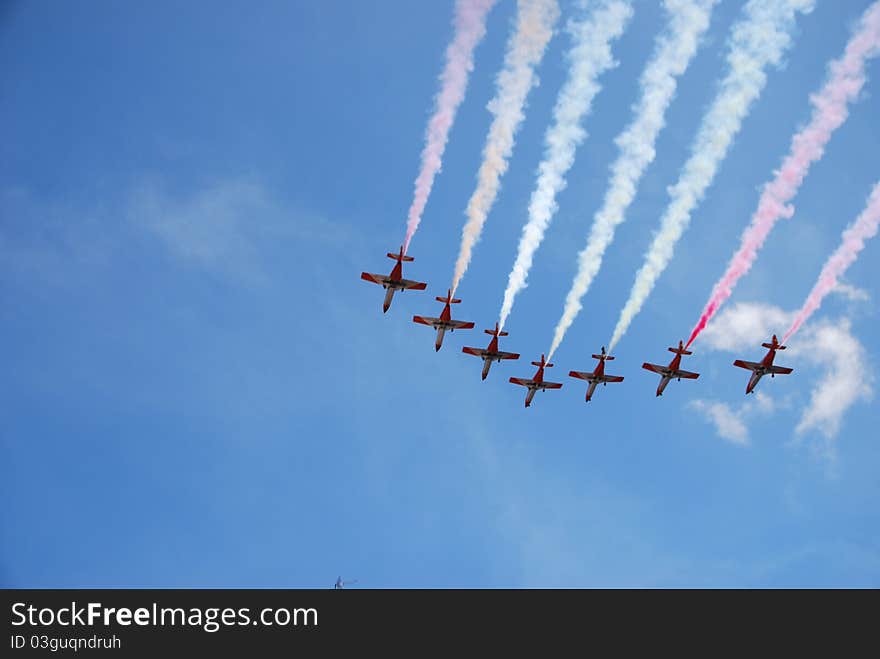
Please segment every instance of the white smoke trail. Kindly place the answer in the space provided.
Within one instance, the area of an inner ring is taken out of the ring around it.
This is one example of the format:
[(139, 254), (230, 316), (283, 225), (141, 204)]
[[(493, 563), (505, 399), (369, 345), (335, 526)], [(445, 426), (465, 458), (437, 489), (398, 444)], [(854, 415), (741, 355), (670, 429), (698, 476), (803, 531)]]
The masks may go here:
[(486, 32), (486, 17), (497, 0), (457, 0), (455, 10), (455, 35), (446, 52), (446, 62), (441, 78), (442, 86), (435, 101), (435, 110), (428, 124), (426, 142), (421, 155), (421, 167), (415, 182), (413, 200), (408, 213), (407, 228), (403, 247), (404, 253), (408, 250), (410, 242), (418, 227), (436, 176), (440, 169), (449, 134), (459, 106), (464, 98), (470, 72), (473, 68), (474, 51)]
[(556, 196), (566, 185), (566, 175), (573, 164), (576, 150), (587, 134), (581, 123), (590, 110), (593, 100), (601, 89), (597, 78), (604, 72), (616, 65), (611, 52), (611, 42), (619, 38), (624, 31), (633, 13), (629, 0), (601, 0), (587, 19), (570, 23), (569, 28), (574, 43), (568, 55), (571, 63), (567, 79), (559, 94), (554, 111), (554, 122), (545, 135), (545, 157), (540, 165), (537, 183), (530, 200), (528, 221), (523, 230), (516, 259), (505, 291), (498, 326), (503, 327), (510, 312), (516, 295), (524, 287), (534, 256), (557, 209)]
[(678, 77), (684, 73), (695, 55), (701, 38), (708, 27), (712, 10), (718, 0), (668, 0), (664, 3), (668, 18), (668, 28), (657, 37), (654, 53), (642, 74), (640, 81), (641, 94), (638, 103), (634, 107), (634, 119), (616, 139), (620, 154), (611, 169), (610, 181), (601, 209), (596, 213), (586, 246), (578, 255), (578, 270), (566, 299), (564, 310), (555, 330), (552, 345), (547, 354), (552, 356), (582, 307), (581, 301), (599, 270), (604, 253), (613, 239), (616, 227), (623, 222), (626, 211), (634, 199), (638, 184), (646, 168), (655, 158), (655, 142), (665, 123), (665, 114), (676, 92)]
[(814, 0), (749, 0), (745, 8), (746, 17), (733, 26), (730, 50), (727, 58), (729, 70), (710, 108), (703, 118), (689, 157), (676, 184), (670, 190), (671, 200), (662, 218), (660, 230), (655, 237), (637, 274), (629, 298), (621, 312), (610, 343), (612, 349), (623, 335), (649, 295), (656, 281), (671, 259), (675, 245), (689, 224), (692, 212), (704, 195), (741, 126), (743, 120), (767, 83), (766, 67), (778, 65), (784, 53), (791, 45), (796, 13), (812, 11)]
[(451, 288), (454, 293), (469, 264), (474, 246), (479, 238), (488, 213), (497, 195), (501, 177), (506, 170), (514, 144), (514, 137), (524, 117), (524, 107), (527, 95), (537, 80), (534, 69), (540, 63), (560, 12), (557, 0), (519, 0), (516, 27), (508, 42), (504, 65), (496, 80), (497, 92), (487, 108), (494, 116), (483, 152), (483, 161), (479, 170), (477, 186), (469, 201), (466, 212), (467, 220), (462, 232), (462, 239)]

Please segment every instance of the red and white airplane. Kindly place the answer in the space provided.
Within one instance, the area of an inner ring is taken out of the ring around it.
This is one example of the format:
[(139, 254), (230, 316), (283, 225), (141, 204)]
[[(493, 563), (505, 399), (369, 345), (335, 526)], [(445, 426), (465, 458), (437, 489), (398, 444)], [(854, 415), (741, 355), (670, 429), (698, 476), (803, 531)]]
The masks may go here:
[(411, 262), (415, 259), (413, 257), (404, 255), (402, 245), (398, 254), (391, 253), (387, 253), (387, 257), (398, 261), (388, 276), (377, 274), (362, 272), (361, 277), (363, 280), (381, 285), (387, 290), (383, 305), (383, 313), (387, 311), (391, 304), (394, 293), (398, 290), (424, 290), (426, 287), (426, 283), (418, 282), (402, 278), (402, 261)]
[(758, 363), (741, 360), (734, 360), (733, 365), (750, 370), (752, 374), (747, 385), (746, 394), (753, 393), (755, 387), (764, 375), (769, 374), (774, 378), (776, 373), (781, 375), (790, 374), (793, 370), (792, 368), (777, 366), (773, 364), (777, 350), (784, 350), (787, 346), (780, 345), (774, 333), (770, 343), (762, 343), (763, 347), (768, 348), (768, 354)]
[(460, 303), (461, 299), (453, 299), (451, 293), (450, 289), (446, 298), (436, 296), (436, 300), (445, 304), (443, 309), (439, 318), (433, 317), (413, 316), (413, 322), (431, 326), (437, 331), (437, 335), (435, 343), (435, 351), (439, 351), (442, 346), (443, 339), (446, 331), (453, 331), (456, 329), (470, 329), (474, 327), (474, 322), (460, 321), (452, 319), (450, 305)]
[(547, 389), (558, 389), (562, 387), (562, 383), (549, 382), (544, 380), (544, 369), (555, 366), (551, 363), (547, 363), (543, 354), (539, 363), (534, 361), (531, 364), (539, 367), (532, 379), (510, 377), (508, 382), (527, 387), (528, 391), (525, 400), (525, 407), (529, 407), (536, 391), (539, 390), (543, 391)]
[(589, 382), (589, 386), (586, 393), (586, 402), (590, 401), (597, 385), (600, 383), (604, 386), (609, 382), (613, 383), (622, 382), (625, 377), (619, 376), (606, 375), (604, 371), (605, 361), (614, 359), (614, 357), (606, 354), (605, 347), (603, 346), (600, 354), (592, 354), (593, 358), (599, 360), (593, 372), (590, 373), (586, 372), (570, 371), (568, 376), (585, 380)]
[(661, 379), (656, 392), (656, 396), (661, 396), (665, 388), (671, 379), (676, 379), (680, 381), (682, 378), (689, 379), (697, 379), (700, 374), (682, 370), (679, 368), (682, 355), (690, 355), (693, 353), (684, 349), (682, 340), (677, 348), (670, 347), (667, 349), (676, 355), (671, 361), (668, 366), (659, 365), (647, 363), (643, 363), (642, 368), (649, 370), (661, 375)]
[(498, 349), (498, 336), (507, 336), (509, 332), (501, 331), (497, 322), (494, 330), (490, 329), (483, 330), (484, 332), (493, 336), (486, 349), (482, 349), (469, 347), (463, 347), (461, 352), (480, 357), (484, 362), (482, 373), (482, 380), (486, 380), (492, 361), (510, 360), (514, 360), (518, 359), (520, 355), (516, 353), (505, 352)]

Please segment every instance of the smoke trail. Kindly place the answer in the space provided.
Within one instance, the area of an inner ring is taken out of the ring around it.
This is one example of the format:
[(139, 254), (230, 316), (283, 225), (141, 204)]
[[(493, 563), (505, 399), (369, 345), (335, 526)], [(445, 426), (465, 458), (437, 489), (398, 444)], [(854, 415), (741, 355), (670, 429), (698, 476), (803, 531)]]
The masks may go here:
[(497, 92), (487, 108), (494, 116), (483, 152), (483, 161), (479, 170), (477, 186), (469, 201), (466, 212), (467, 220), (462, 232), (462, 240), (451, 287), (454, 293), (469, 264), (474, 246), (478, 240), (484, 223), (497, 194), (500, 178), (506, 170), (513, 147), (515, 134), (524, 116), (523, 110), (528, 93), (537, 81), (534, 70), (542, 58), (560, 12), (557, 0), (519, 0), (516, 27), (508, 42), (504, 65), (496, 80)]
[(606, 0), (597, 6), (588, 19), (568, 25), (574, 42), (568, 56), (571, 62), (567, 79), (558, 97), (554, 111), (554, 122), (545, 135), (545, 157), (540, 165), (537, 183), (530, 200), (528, 221), (524, 228), (518, 247), (518, 253), (505, 291), (498, 326), (503, 327), (510, 312), (516, 295), (524, 287), (534, 256), (557, 209), (556, 196), (566, 185), (566, 175), (573, 164), (576, 150), (587, 134), (581, 124), (601, 88), (597, 80), (602, 73), (616, 65), (611, 52), (611, 43), (623, 33), (633, 13), (629, 0)]
[(412, 238), (418, 227), (436, 175), (441, 169), (442, 158), (448, 139), (448, 135), (458, 108), (464, 97), (470, 73), (473, 69), (473, 51), (486, 33), (486, 16), (497, 0), (457, 0), (454, 19), (455, 37), (446, 50), (446, 63), (440, 78), (442, 85), (435, 102), (435, 111), (429, 122), (426, 134), (426, 142), (421, 155), (421, 168), (415, 183), (414, 197), (408, 213), (407, 229), (403, 248), (406, 253)]
[(671, 200), (662, 218), (660, 230), (655, 237), (637, 274), (629, 298), (621, 312), (610, 343), (611, 349), (619, 341), (651, 292), (656, 281), (672, 257), (675, 245), (689, 223), (692, 211), (702, 199), (751, 107), (765, 86), (767, 75), (765, 69), (770, 65), (777, 65), (791, 43), (796, 13), (810, 11), (814, 0), (749, 0), (745, 8), (746, 16), (733, 27), (730, 48), (727, 59), (729, 69), (710, 108), (702, 119), (689, 159), (684, 166), (677, 183), (670, 190)]
[(708, 27), (712, 9), (717, 0), (666, 0), (665, 7), (668, 17), (668, 27), (657, 39), (654, 52), (640, 79), (641, 94), (632, 121), (616, 139), (620, 155), (612, 166), (609, 184), (601, 209), (596, 213), (586, 246), (578, 255), (578, 270), (566, 300), (563, 313), (555, 330), (552, 345), (547, 354), (552, 357), (581, 308), (581, 302), (601, 266), (603, 254), (613, 238), (615, 229), (624, 219), (625, 212), (634, 199), (638, 183), (645, 169), (655, 158), (654, 144), (665, 123), (665, 113), (676, 93), (677, 79), (687, 68), (697, 50), (700, 38)]
[(848, 105), (856, 99), (866, 81), (865, 72), (866, 60), (880, 54), (880, 2), (874, 2), (863, 15), (858, 31), (850, 40), (842, 57), (831, 63), (829, 77), (822, 89), (810, 99), (814, 109), (809, 124), (793, 137), (790, 151), (774, 178), (763, 190), (757, 209), (742, 236), (739, 250), (733, 256), (726, 271), (715, 285), (698, 322), (692, 331), (688, 345), (695, 339), (718, 309), (731, 294), (738, 280), (749, 271), (773, 226), (782, 217), (791, 217), (795, 210), (788, 204), (798, 191), (812, 163), (820, 159), (833, 133), (848, 117)]
[(837, 284), (839, 278), (856, 259), (863, 248), (866, 240), (876, 235), (880, 226), (880, 181), (873, 188), (866, 207), (851, 226), (843, 232), (841, 244), (825, 263), (816, 283), (783, 338), (784, 344), (820, 306), (823, 299)]

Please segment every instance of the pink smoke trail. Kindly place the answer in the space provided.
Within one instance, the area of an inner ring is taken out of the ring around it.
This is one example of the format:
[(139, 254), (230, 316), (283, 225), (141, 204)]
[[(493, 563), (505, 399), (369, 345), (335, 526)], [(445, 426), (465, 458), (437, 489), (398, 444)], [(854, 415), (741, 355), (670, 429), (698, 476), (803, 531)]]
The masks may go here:
[(730, 296), (738, 280), (749, 271), (768, 235), (778, 219), (792, 216), (795, 210), (788, 204), (798, 191), (812, 163), (820, 159), (832, 134), (848, 117), (848, 106), (859, 94), (866, 81), (865, 62), (880, 53), (880, 1), (872, 4), (862, 16), (858, 30), (848, 43), (843, 57), (831, 63), (829, 78), (819, 93), (812, 96), (813, 113), (809, 124), (794, 136), (790, 151), (773, 180), (764, 187), (757, 209), (742, 236), (740, 248), (733, 256), (727, 270), (716, 284), (698, 322), (694, 328), (687, 343), (689, 347), (719, 308)]
[(784, 336), (784, 344), (820, 306), (825, 296), (834, 289), (838, 282), (839, 278), (856, 259), (863, 248), (866, 240), (876, 235), (880, 226), (880, 181), (873, 188), (866, 207), (851, 226), (843, 232), (841, 244), (825, 263), (816, 283)]
[(473, 58), (474, 50), (485, 34), (487, 15), (497, 0), (457, 0), (454, 21), (455, 35), (446, 52), (446, 65), (440, 77), (442, 87), (436, 98), (434, 115), (430, 119), (426, 133), (426, 142), (421, 155), (421, 168), (415, 183), (414, 197), (408, 213), (407, 228), (403, 249), (407, 251), (411, 240), (418, 227), (436, 175), (441, 170), (442, 158), (457, 110), (464, 97), (470, 73), (473, 69)]

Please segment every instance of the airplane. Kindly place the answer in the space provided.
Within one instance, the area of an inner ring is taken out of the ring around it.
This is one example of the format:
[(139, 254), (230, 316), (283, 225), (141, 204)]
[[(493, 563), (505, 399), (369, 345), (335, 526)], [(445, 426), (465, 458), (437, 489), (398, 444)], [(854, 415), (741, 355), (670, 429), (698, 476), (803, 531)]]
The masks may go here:
[(461, 352), (480, 357), (484, 362), (482, 373), (482, 380), (486, 379), (493, 361), (500, 361), (505, 359), (514, 360), (518, 359), (520, 355), (516, 353), (505, 352), (498, 349), (498, 336), (507, 336), (509, 332), (500, 331), (498, 322), (494, 330), (490, 329), (483, 330), (484, 332), (493, 336), (489, 344), (486, 349), (482, 349), (469, 347), (463, 347)]
[(453, 299), (450, 289), (446, 298), (440, 297), (435, 298), (437, 301), (445, 303), (444, 307), (439, 318), (433, 317), (413, 316), (413, 322), (430, 326), (434, 328), (437, 332), (437, 337), (435, 343), (435, 351), (439, 351), (442, 346), (443, 339), (446, 331), (448, 330), (452, 332), (456, 329), (471, 329), (475, 326), (473, 322), (461, 321), (455, 320), (451, 318), (450, 304), (460, 303), (461, 299)]
[(387, 290), (383, 305), (383, 313), (387, 312), (391, 304), (394, 293), (398, 290), (424, 290), (426, 287), (426, 283), (418, 282), (402, 278), (402, 261), (411, 262), (415, 259), (413, 257), (404, 255), (403, 246), (401, 246), (398, 254), (391, 253), (387, 253), (387, 257), (392, 259), (397, 262), (389, 275), (385, 275), (362, 272), (361, 277), (363, 280), (381, 285)]
[(585, 380), (589, 382), (589, 386), (586, 393), (586, 402), (590, 401), (597, 385), (600, 383), (604, 386), (609, 382), (614, 383), (623, 381), (625, 377), (619, 376), (613, 376), (604, 374), (605, 360), (613, 360), (614, 357), (606, 354), (605, 347), (603, 346), (600, 354), (594, 354), (591, 356), (599, 361), (592, 373), (573, 371), (569, 371), (569, 376)]
[(665, 388), (671, 379), (676, 379), (680, 381), (682, 378), (689, 379), (697, 379), (700, 374), (682, 370), (679, 368), (682, 355), (691, 355), (693, 351), (688, 351), (684, 349), (682, 340), (677, 348), (669, 347), (668, 350), (676, 354), (668, 366), (659, 365), (647, 363), (643, 363), (642, 368), (649, 370), (661, 375), (661, 379), (656, 393), (657, 397), (661, 396)]
[(347, 581), (343, 581), (341, 576), (339, 576), (336, 581), (334, 585), (334, 589), (342, 589), (346, 586), (357, 582), (357, 580)]
[(774, 333), (770, 343), (762, 343), (763, 347), (768, 348), (768, 354), (758, 363), (741, 360), (735, 360), (732, 365), (751, 370), (752, 374), (746, 388), (746, 394), (753, 393), (755, 387), (764, 375), (769, 374), (773, 377), (777, 374), (790, 374), (793, 370), (792, 368), (777, 366), (773, 364), (777, 350), (784, 350), (787, 346), (780, 345)]
[(537, 390), (558, 389), (564, 386), (560, 383), (550, 382), (544, 380), (544, 369), (555, 365), (551, 363), (547, 363), (543, 354), (542, 354), (540, 362), (533, 361), (531, 364), (539, 367), (532, 379), (510, 377), (509, 382), (529, 388), (525, 400), (525, 407), (529, 407)]

